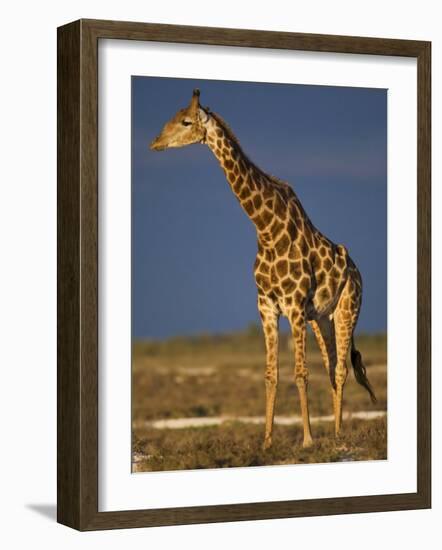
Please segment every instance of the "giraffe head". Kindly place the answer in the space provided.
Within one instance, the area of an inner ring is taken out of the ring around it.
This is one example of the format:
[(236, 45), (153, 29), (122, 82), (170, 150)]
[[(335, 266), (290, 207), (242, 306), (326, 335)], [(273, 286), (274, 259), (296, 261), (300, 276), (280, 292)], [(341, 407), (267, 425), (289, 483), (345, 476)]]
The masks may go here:
[(154, 139), (150, 145), (151, 150), (159, 151), (173, 147), (177, 148), (196, 143), (204, 143), (206, 134), (205, 124), (208, 119), (207, 113), (200, 107), (199, 100), (200, 93), (198, 89), (194, 89), (190, 103), (187, 107), (180, 110), (166, 123), (158, 136)]

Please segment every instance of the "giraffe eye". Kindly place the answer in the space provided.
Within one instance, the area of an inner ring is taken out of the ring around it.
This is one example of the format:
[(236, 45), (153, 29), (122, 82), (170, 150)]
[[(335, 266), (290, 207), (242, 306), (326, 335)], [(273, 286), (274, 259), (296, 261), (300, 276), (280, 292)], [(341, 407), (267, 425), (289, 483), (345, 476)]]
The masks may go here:
[(187, 120), (183, 120), (182, 123), (184, 126), (188, 126), (192, 125), (192, 122)]

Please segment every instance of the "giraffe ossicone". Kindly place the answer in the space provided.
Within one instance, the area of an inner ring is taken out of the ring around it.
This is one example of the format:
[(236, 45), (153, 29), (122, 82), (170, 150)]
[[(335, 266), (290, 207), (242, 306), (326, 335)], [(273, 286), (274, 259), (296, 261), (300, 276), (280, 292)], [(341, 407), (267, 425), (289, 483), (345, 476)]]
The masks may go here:
[(304, 433), (303, 444), (306, 448), (312, 444), (307, 395), (308, 373), (306, 362), (306, 325), (310, 324), (317, 340), (330, 381), (335, 423), (335, 434), (339, 435), (342, 422), (342, 407), (343, 391), (348, 372), (346, 362), (349, 349), (356, 379), (368, 392), (374, 403), (376, 399), (367, 377), (360, 353), (355, 348), (353, 333), (359, 316), (362, 297), (362, 277), (343, 245), (333, 243), (313, 225), (292, 188), (285, 182), (262, 171), (245, 155), (239, 142), (226, 122), (217, 114), (199, 104), (200, 91), (195, 89), (188, 107), (180, 110), (166, 123), (158, 137), (150, 145), (151, 149), (157, 151), (199, 143), (207, 145), (217, 159), (232, 190), (244, 211), (254, 224), (257, 232), (258, 249), (254, 269), (258, 298), (258, 307), (262, 322), (266, 346), (265, 386), (266, 390), (266, 416), (264, 448), (271, 446), (278, 375), (278, 325), (281, 314), (288, 318), (294, 343), (294, 378), (299, 394)]

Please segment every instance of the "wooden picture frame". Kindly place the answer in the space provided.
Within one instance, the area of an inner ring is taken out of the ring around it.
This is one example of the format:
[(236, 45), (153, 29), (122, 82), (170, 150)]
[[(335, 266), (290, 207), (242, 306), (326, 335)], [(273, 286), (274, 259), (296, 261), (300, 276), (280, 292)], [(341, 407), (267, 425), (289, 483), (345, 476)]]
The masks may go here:
[[(80, 20), (58, 28), (58, 371), (58, 522), (79, 530), (91, 530), (294, 517), (427, 508), (431, 507), (431, 402), (430, 356), (431, 334), (430, 226), (431, 110), (431, 46), (429, 42), (401, 40), (183, 26), (95, 20)], [(292, 50), (413, 57), (417, 59), (418, 75), (418, 174), (418, 228), (417, 411), (417, 493), (412, 493), (207, 506), (106, 512), (98, 512), (98, 123), (98, 43), (99, 39), (115, 39)]]

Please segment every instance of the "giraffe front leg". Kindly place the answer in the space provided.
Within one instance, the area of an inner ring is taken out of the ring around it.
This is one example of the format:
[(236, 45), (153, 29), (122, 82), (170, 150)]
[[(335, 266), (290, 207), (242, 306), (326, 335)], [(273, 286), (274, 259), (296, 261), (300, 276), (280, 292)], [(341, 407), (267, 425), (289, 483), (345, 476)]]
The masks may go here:
[(310, 424), (308, 405), (307, 386), (308, 388), (308, 372), (306, 366), (306, 333), (305, 316), (302, 311), (297, 311), (292, 315), (290, 319), (294, 343), (295, 363), (294, 375), (299, 394), (303, 426), (303, 448), (310, 447), (313, 443)]
[(263, 446), (264, 451), (272, 445), (272, 434), (274, 418), (274, 413), (278, 380), (278, 325), (279, 315), (276, 306), (268, 297), (260, 296), (258, 300), (258, 305), (261, 318), (265, 338), (266, 350), (266, 363), (265, 378), (266, 400), (265, 435)]
[(334, 323), (333, 319), (329, 319), (328, 317), (324, 317), (318, 320), (314, 320), (310, 321), (310, 324), (317, 341), (320, 350), (324, 365), (327, 371), (331, 385), (331, 392), (333, 408), (333, 413), (336, 418), (336, 401), (335, 378), (336, 365), (337, 361), (336, 346), (336, 339)]

